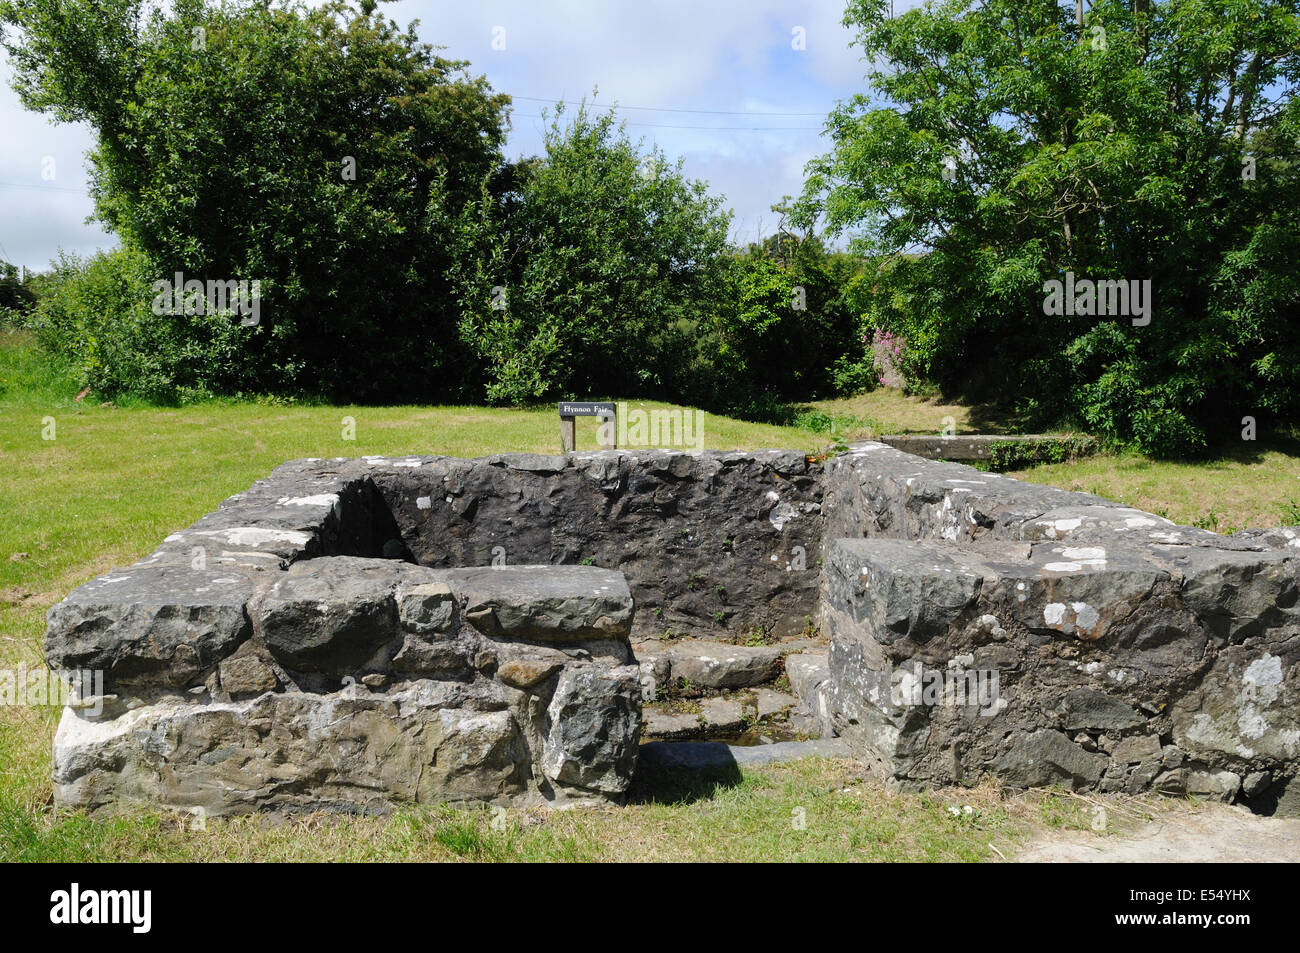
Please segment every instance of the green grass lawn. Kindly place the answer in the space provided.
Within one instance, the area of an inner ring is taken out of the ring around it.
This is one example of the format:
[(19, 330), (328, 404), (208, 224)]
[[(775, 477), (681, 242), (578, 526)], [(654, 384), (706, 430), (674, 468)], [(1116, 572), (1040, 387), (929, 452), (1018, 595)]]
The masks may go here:
[[(45, 811), (25, 811), (0, 803), (0, 847), (8, 859), (74, 861), (129, 859), (156, 861), (188, 860), (279, 861), (335, 860), (506, 861), (980, 861), (1007, 854), (1043, 823), (1028, 802), (1003, 802), (990, 790), (898, 796), (863, 782), (851, 762), (807, 759), (745, 771), (740, 780), (698, 784), (693, 791), (672, 787), (668, 796), (644, 793), (625, 806), (561, 811), (432, 807), (375, 818), (319, 814), (293, 819), (250, 817), (208, 820), (199, 831), (188, 816), (154, 813), (102, 820), (73, 815), (54, 822)], [(971, 814), (952, 815), (950, 806), (971, 806)]]
[[(554, 409), (516, 410), (473, 407), (305, 407), (219, 401), (176, 409), (102, 406), (92, 396), (77, 404), (63, 374), (24, 334), (0, 331), (0, 668), (41, 667), (45, 611), (71, 589), (94, 576), (144, 556), (163, 540), (288, 459), (376, 454), (442, 454), (470, 456), (509, 451), (558, 452), (559, 424)], [(56, 710), (0, 707), (0, 859), (459, 859), (987, 859), (996, 856), (989, 842), (1011, 843), (1041, 821), (986, 797), (974, 820), (955, 821), (943, 796), (894, 796), (858, 782), (854, 768), (839, 762), (816, 761), (745, 770), (740, 783), (668, 797), (648, 790), (629, 808), (534, 815), (511, 811), (503, 824), (483, 812), (415, 811), (388, 819), (316, 818), (274, 826), (259, 818), (209, 822), (206, 831), (192, 832), (170, 815), (140, 814), (105, 823), (51, 813), (50, 753)], [(1282, 521), (1280, 506), (1299, 493), (1300, 457), (1272, 449), (1253, 456), (1193, 466), (1104, 457), (1028, 471), (1022, 478), (1101, 493), (1188, 523), (1213, 512), (1226, 524), (1275, 525)], [(963, 431), (982, 418), (966, 409), (881, 392), (851, 401), (814, 405), (831, 415), (876, 416), (879, 432), (938, 430), (950, 413)], [(816, 433), (708, 416), (704, 444), (715, 449), (786, 447), (813, 450), (827, 441)], [(595, 448), (595, 425), (579, 426), (579, 448)], [(797, 808), (807, 817), (805, 830), (791, 824)]]
[[(1230, 452), (1195, 462), (1156, 461), (1134, 454), (1103, 454), (1062, 464), (1046, 464), (1006, 474), (1019, 479), (1096, 494), (1164, 516), (1180, 524), (1193, 525), (1228, 534), (1239, 529), (1300, 523), (1300, 441), (1287, 437), (1272, 444), (1245, 442)], [(993, 409), (905, 395), (894, 389), (881, 389), (851, 398), (815, 402), (808, 406), (835, 421), (836, 433), (850, 440), (873, 439), (885, 434), (934, 434), (951, 424), (957, 433), (1012, 433), (1013, 421)]]
[(1225, 534), (1247, 527), (1259, 528), (1300, 523), (1300, 447), (1284, 445), (1243, 450), (1234, 454), (1195, 463), (1152, 461), (1134, 454), (1097, 456), (1065, 464), (1047, 464), (1007, 474), (1024, 480), (1095, 493), (1166, 517), (1178, 523), (1198, 526)]

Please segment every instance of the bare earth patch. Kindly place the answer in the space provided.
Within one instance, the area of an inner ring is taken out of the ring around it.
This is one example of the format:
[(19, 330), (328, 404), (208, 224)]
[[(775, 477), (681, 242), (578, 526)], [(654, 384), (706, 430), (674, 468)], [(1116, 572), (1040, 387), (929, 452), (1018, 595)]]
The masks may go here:
[(1206, 862), (1238, 862), (1261, 863), (1296, 862), (1300, 857), (1300, 819), (1262, 817), (1244, 808), (1213, 803), (1190, 809), (1180, 806), (1163, 811), (1134, 829), (1111, 835), (1075, 830), (1055, 830), (1037, 836), (1009, 859), (1019, 862), (1189, 863)]

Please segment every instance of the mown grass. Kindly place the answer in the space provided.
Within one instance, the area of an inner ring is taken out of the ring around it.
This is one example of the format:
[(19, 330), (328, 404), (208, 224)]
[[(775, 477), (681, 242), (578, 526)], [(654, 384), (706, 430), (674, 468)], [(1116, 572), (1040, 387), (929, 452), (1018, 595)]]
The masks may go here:
[[(1178, 523), (1199, 526), (1218, 532), (1300, 523), (1300, 441), (1284, 436), (1269, 442), (1242, 442), (1240, 446), (1194, 462), (1153, 460), (1136, 454), (1102, 454), (1059, 464), (1045, 464), (1007, 473), (1017, 479), (1097, 494), (1168, 518)], [(884, 388), (851, 398), (812, 402), (804, 414), (819, 414), (822, 423), (833, 422), (836, 435), (848, 440), (874, 439), (886, 434), (935, 434), (952, 425), (957, 433), (1012, 433), (1015, 422), (993, 408), (946, 402), (941, 399), (909, 396), (895, 389)], [(817, 429), (831, 433), (829, 425)]]
[(1019, 479), (1093, 493), (1169, 518), (1177, 523), (1198, 526), (1225, 534), (1249, 527), (1257, 528), (1300, 523), (1300, 448), (1282, 442), (1273, 446), (1249, 447), (1217, 458), (1191, 463), (1151, 460), (1134, 454), (1098, 456), (1061, 464), (1047, 464), (1007, 474)]
[(837, 434), (849, 440), (875, 439), (886, 434), (938, 434), (950, 426), (960, 433), (1000, 433), (1015, 432), (1014, 421), (995, 408), (947, 401), (940, 398), (907, 395), (896, 388), (882, 388), (852, 397), (815, 401), (808, 406), (812, 410), (827, 415), (835, 421)]
[(290, 819), (261, 817), (209, 818), (199, 830), (188, 815), (151, 813), (92, 821), (77, 813), (55, 817), (47, 810), (22, 810), (0, 799), (0, 849), (8, 860), (78, 862), (129, 859), (148, 861), (371, 861), (375, 860), (529, 862), (693, 861), (986, 861), (1008, 855), (1036, 829), (1032, 810), (1019, 802), (1003, 802), (992, 789), (913, 795), (892, 794), (862, 781), (859, 768), (848, 761), (810, 759), (747, 770), (736, 780), (703, 789), (699, 797), (676, 792), (663, 800), (648, 796), (625, 806), (562, 811), (437, 807), (401, 811), (383, 818), (314, 814)]
[[(892, 795), (856, 781), (855, 769), (845, 763), (814, 761), (744, 770), (736, 783), (683, 792), (650, 792), (626, 808), (544, 813), (508, 812), (504, 820), (483, 811), (435, 809), (403, 812), (387, 818), (310, 817), (273, 826), (264, 819), (211, 820), (204, 831), (190, 831), (188, 817), (149, 813), (96, 821), (51, 812), (50, 748), (58, 712), (51, 708), (0, 706), (0, 859), (45, 860), (138, 859), (472, 859), (495, 860), (746, 859), (979, 860), (997, 856), (988, 843), (1015, 840), (1044, 822), (985, 795), (978, 810), (954, 819), (943, 796)], [(508, 451), (558, 452), (558, 422), (553, 408), (518, 410), (471, 407), (303, 407), (224, 401), (179, 408), (100, 406), (92, 396), (78, 403), (66, 369), (42, 354), (26, 334), (0, 331), (0, 668), (41, 667), (45, 611), (75, 586), (112, 567), (129, 563), (284, 461), (293, 458), (425, 453), (469, 456)], [(1017, 474), (1023, 478), (1102, 493), (1186, 522), (1214, 510), (1228, 520), (1273, 525), (1280, 505), (1294, 495), (1300, 460), (1280, 450), (1255, 457), (1196, 467), (1106, 456)], [(860, 400), (813, 405), (829, 415), (889, 415), (877, 432), (928, 431), (964, 409), (879, 391)], [(813, 450), (827, 441), (808, 429), (774, 427), (708, 416), (705, 446), (721, 449), (785, 447)], [(579, 448), (595, 448), (595, 426), (579, 426)], [(957, 428), (968, 429), (980, 414), (966, 408)], [(806, 830), (792, 826), (796, 807), (805, 810)]]

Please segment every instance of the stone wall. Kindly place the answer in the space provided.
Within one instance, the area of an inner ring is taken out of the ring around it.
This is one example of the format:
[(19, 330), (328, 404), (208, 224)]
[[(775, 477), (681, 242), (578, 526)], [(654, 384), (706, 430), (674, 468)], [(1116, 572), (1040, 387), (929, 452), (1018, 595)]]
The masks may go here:
[(414, 466), (376, 466), (371, 476), (396, 523), (411, 559), (428, 566), (490, 565), (496, 555), (508, 563), (589, 564), (624, 571), (638, 608), (634, 637), (690, 633), (704, 637), (732, 635), (759, 628), (780, 636), (798, 634), (815, 613), (818, 590), (816, 560), (821, 548), (822, 468), (797, 451), (608, 452), (562, 456), (508, 455), (472, 460), (421, 458)]
[(828, 463), (823, 623), (831, 638), (830, 668), (833, 720), (858, 757), (892, 780), (910, 787), (972, 781), (990, 774), (1015, 787), (1060, 785), (1077, 790), (1188, 792), (1269, 805), (1285, 797), (1300, 754), (1300, 615), (1296, 602), (1300, 563), (1295, 534), (1282, 531), (1222, 537), (1092, 496), (1028, 484), (954, 464), (925, 461), (880, 444), (865, 444)]
[(521, 804), (597, 800), (622, 795), (632, 777), (640, 727), (640, 687), (627, 642), (633, 609), (622, 574), (590, 567), (508, 567), (498, 570), (436, 570), (388, 559), (324, 557), (298, 561), (241, 585), (195, 571), (187, 591), (177, 585), (175, 571), (144, 567), (86, 584), (52, 612), (46, 650), (55, 668), (67, 668), (72, 640), (84, 647), (95, 632), (122, 649), (106, 663), (106, 694), (66, 710), (55, 740), (54, 775), (58, 803), (95, 809), (135, 801), (218, 814), (263, 809), (376, 811), (398, 804), (466, 800)]
[[(794, 451), (664, 452), (304, 460), (286, 464), (159, 546), (146, 560), (88, 582), (50, 610), (45, 652), (52, 668), (102, 672), (103, 693), (68, 706), (55, 739), (56, 800), (97, 810), (138, 801), (216, 813), (256, 810), (385, 810), (397, 804), (456, 800), (535, 805), (620, 799), (635, 772), (645, 670), (680, 669), (702, 683), (721, 657), (766, 655), (710, 642), (756, 631), (789, 639), (815, 617), (830, 640), (829, 664), (813, 656), (785, 669), (791, 686), (816, 695), (812, 720), (843, 734), (855, 756), (891, 782), (912, 788), (995, 778), (1014, 787), (1061, 785), (1077, 790), (1189, 792), (1245, 801), (1258, 809), (1299, 810), (1300, 703), (1300, 533), (1291, 528), (1218, 536), (1105, 500), (911, 456), (881, 444), (864, 444), (819, 464)], [(668, 633), (695, 637), (674, 657), (650, 640)]]
[(641, 688), (628, 640), (635, 633), (687, 632), (708, 639), (756, 628), (775, 633), (800, 631), (816, 611), (821, 496), (820, 469), (795, 452), (685, 454), (656, 451), (547, 457), (510, 455), (472, 460), (431, 457), (294, 461), (231, 498), (136, 565), (99, 576), (50, 610), (45, 655), (55, 670), (102, 672), (104, 693), (67, 708), (54, 743), (58, 803), (95, 810), (135, 801), (215, 813), (265, 809), (385, 810), (396, 804), (461, 799), (528, 804), (619, 798), (632, 778), (641, 721)]

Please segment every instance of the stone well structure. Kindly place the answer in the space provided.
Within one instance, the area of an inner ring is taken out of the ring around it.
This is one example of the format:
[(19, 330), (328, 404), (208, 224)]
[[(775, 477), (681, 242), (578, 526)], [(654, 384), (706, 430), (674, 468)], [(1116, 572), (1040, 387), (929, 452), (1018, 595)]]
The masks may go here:
[(614, 799), (625, 793), (637, 761), (642, 691), (628, 640), (636, 633), (756, 628), (798, 632), (816, 608), (817, 573), (790, 571), (791, 550), (815, 557), (820, 548), (821, 469), (796, 452), (683, 454), (656, 452), (557, 456), (513, 455), (466, 460), (436, 457), (301, 461), (285, 464), (190, 527), (167, 538), (149, 558), (86, 583), (50, 611), (45, 653), (54, 670), (104, 672), (104, 694), (66, 709), (54, 746), (57, 801), (94, 810), (133, 800), (216, 814), (261, 809), (383, 810), (396, 804), (464, 799), (521, 805)]
[[(1293, 528), (1220, 536), (1086, 494), (1028, 484), (961, 465), (923, 460), (880, 444), (865, 444), (827, 463), (824, 627), (831, 633), (827, 708), (857, 757), (904, 787), (968, 782), (990, 774), (1006, 784), (1135, 793), (1150, 790), (1243, 799), (1261, 809), (1300, 811), (1300, 793), (1292, 783), (1300, 756), (1300, 534)], [(959, 689), (987, 683), (982, 674), (997, 673), (996, 699)], [(918, 699), (918, 680), (953, 695)]]
[(1293, 804), (1300, 749), (1300, 534), (1288, 529), (1218, 536), (1087, 495), (1035, 486), (953, 464), (931, 462), (875, 443), (819, 463), (797, 452), (636, 452), (293, 461), (235, 496), (138, 563), (88, 582), (50, 610), (45, 652), (52, 669), (102, 671), (104, 691), (66, 709), (54, 743), (55, 792), (60, 804), (98, 810), (139, 802), (217, 813), (259, 810), (387, 810), (395, 805), (447, 801), (558, 805), (621, 798), (637, 765), (644, 680), (657, 661), (633, 656), (635, 641), (670, 633), (714, 640), (754, 630), (789, 639), (820, 624), (830, 656), (792, 655), (785, 674), (825, 730), (841, 734), (855, 756), (885, 780), (908, 787), (969, 782), (991, 775), (1012, 786), (1063, 785), (1077, 790), (1195, 792), (1264, 806)]

